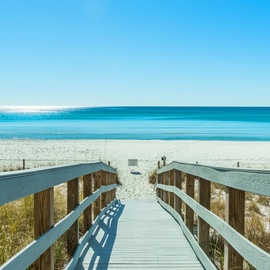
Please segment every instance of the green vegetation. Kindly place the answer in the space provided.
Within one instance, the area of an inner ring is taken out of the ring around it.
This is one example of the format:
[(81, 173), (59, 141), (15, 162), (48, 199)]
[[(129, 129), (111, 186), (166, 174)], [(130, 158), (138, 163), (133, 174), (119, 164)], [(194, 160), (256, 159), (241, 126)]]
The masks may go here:
[(116, 184), (122, 186), (122, 183), (119, 177), (118, 173), (116, 173)]
[[(33, 195), (21, 199), (1, 206), (0, 207), (0, 266), (13, 256), (34, 240), (34, 204)], [(69, 258), (66, 247), (65, 234), (55, 243), (55, 269), (63, 269), (63, 266), (68, 262)], [(54, 213), (55, 217), (55, 222), (57, 222), (66, 216), (66, 199), (62, 191), (62, 187), (60, 186), (55, 188), (54, 201), (55, 199), (55, 209)], [(35, 269), (32, 265), (29, 269)]]
[[(270, 222), (269, 217), (264, 217), (260, 210), (260, 206), (269, 206), (269, 201), (268, 197), (255, 195), (247, 192), (245, 197), (246, 201), (245, 228), (245, 237), (253, 243), (267, 252), (270, 253), (270, 232), (266, 229), (266, 224)], [(223, 269), (224, 255), (224, 239), (218, 233), (211, 229), (210, 238), (210, 254), (211, 258), (215, 264), (219, 269)], [(211, 207), (211, 211), (224, 220), (225, 218), (225, 187), (218, 184), (213, 184), (211, 194), (212, 194)], [(255, 268), (247, 262), (245, 260), (244, 265), (244, 269), (251, 270), (255, 270)]]
[[(0, 265), (4, 264), (9, 259), (29, 244), (34, 240), (34, 196), (32, 195), (22, 199), (0, 206)], [(64, 183), (54, 188), (54, 223), (58, 222), (66, 216), (67, 212), (67, 200), (66, 196), (67, 190), (67, 185)], [(55, 242), (54, 247), (55, 270), (63, 269), (70, 259), (67, 249), (66, 233)], [(8, 167), (4, 168), (4, 171), (11, 171), (20, 170), (23, 168), (18, 166), (19, 167)], [(82, 177), (80, 177), (80, 200), (83, 200), (82, 183)], [(82, 214), (79, 220), (80, 233), (82, 230)], [(122, 184), (117, 174), (116, 181), (118, 185), (122, 185)], [(32, 270), (35, 270), (34, 264), (28, 268)]]
[(154, 169), (149, 175), (148, 179), (150, 184), (155, 184), (157, 180), (157, 169)]

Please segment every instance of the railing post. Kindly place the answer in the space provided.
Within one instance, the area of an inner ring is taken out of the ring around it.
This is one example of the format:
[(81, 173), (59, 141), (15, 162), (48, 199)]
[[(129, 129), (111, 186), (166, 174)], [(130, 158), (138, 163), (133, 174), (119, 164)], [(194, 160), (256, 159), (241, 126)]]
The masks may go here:
[[(160, 184), (163, 184), (163, 173), (161, 173), (157, 176), (159, 177), (158, 180)], [(159, 189), (159, 197), (163, 202), (163, 190), (161, 189)]]
[[(95, 173), (94, 174), (94, 191), (98, 190), (100, 186), (100, 171)], [(95, 200), (94, 205), (94, 218), (95, 220), (98, 215), (100, 211), (100, 197), (99, 197)]]
[[(114, 184), (116, 181), (116, 176), (112, 173), (110, 173), (110, 184)], [(109, 197), (110, 199), (109, 203), (110, 202), (114, 199), (114, 190), (111, 190), (110, 193), (110, 197)]]
[[(115, 184), (116, 182), (116, 178), (115, 174), (111, 173), (110, 174), (110, 184)], [(114, 189), (110, 191), (110, 203), (114, 198)]]
[[(185, 222), (187, 227), (193, 235), (194, 227), (194, 212), (186, 203), (186, 215)], [(194, 176), (192, 175), (187, 174), (186, 177), (186, 194), (192, 198), (194, 198)]]
[[(183, 218), (182, 215), (182, 201), (175, 193), (174, 198), (174, 208), (177, 213)], [(174, 186), (179, 189), (182, 189), (182, 183), (181, 172), (177, 170), (174, 170)]]
[[(157, 188), (156, 191), (156, 196), (160, 198), (161, 200), (162, 198), (162, 194), (161, 189)], [(158, 174), (157, 177), (157, 183), (160, 184), (162, 183), (162, 174)]]
[[(101, 194), (101, 201), (100, 210), (104, 208), (107, 204), (107, 192), (105, 192)], [(101, 178), (101, 182), (100, 180), (101, 186), (105, 186), (107, 185), (107, 181), (106, 172), (102, 170), (101, 170), (100, 174)]]
[[(113, 176), (112, 173), (108, 172), (110, 173), (107, 173), (107, 178), (108, 176), (107, 181), (107, 185), (111, 185), (112, 183)], [(107, 206), (112, 200), (112, 191), (109, 191), (107, 197)]]
[[(117, 175), (116, 174), (112, 174), (112, 184), (116, 184), (117, 180)], [(116, 189), (113, 189), (112, 192), (112, 199), (115, 199), (116, 197)]]
[[(172, 170), (169, 172), (168, 171), (169, 175), (169, 184), (170, 186), (174, 186), (174, 175), (175, 171), (174, 169)], [(174, 208), (174, 197), (175, 197), (173, 192), (170, 192), (169, 195), (169, 203), (172, 208)]]
[[(166, 174), (163, 172), (161, 175), (162, 184), (165, 185), (166, 183)], [(166, 194), (167, 194), (165, 190), (162, 190), (162, 199), (165, 203), (166, 201)]]
[[(165, 177), (166, 181), (166, 185), (169, 186), (170, 184), (170, 171), (168, 171), (164, 174), (166, 174), (166, 179)], [(169, 206), (170, 204), (170, 193), (171, 192), (167, 191), (167, 200), (166, 202)]]
[[(99, 171), (95, 173), (95, 181), (94, 188), (95, 186), (95, 191), (99, 189), (101, 186), (101, 171)], [(101, 196), (99, 196), (94, 203), (95, 211), (95, 218), (99, 215), (101, 207)]]
[[(112, 173), (110, 173), (110, 184), (116, 184), (116, 174)], [(117, 189), (114, 189), (110, 191), (110, 202), (114, 200), (115, 196), (114, 193), (115, 195), (115, 190)]]
[[(92, 216), (93, 214), (92, 207), (93, 209), (92, 204), (88, 207), (87, 207), (83, 213), (83, 233), (85, 234), (89, 229), (92, 225), (93, 223)], [(92, 176), (93, 178), (92, 174), (88, 174), (83, 176), (83, 198), (85, 198), (91, 195), (92, 193), (92, 183), (93, 185)]]
[[(226, 208), (225, 221), (236, 230), (241, 234), (244, 235), (244, 229), (245, 209), (245, 192), (240, 190), (235, 189), (230, 187), (226, 187)], [(238, 270), (243, 268), (243, 257), (237, 253), (237, 251), (232, 248), (229, 243), (225, 241), (224, 257), (225, 265), (225, 270), (234, 269)]]
[[(107, 185), (110, 185), (111, 183), (111, 173), (107, 172), (106, 173), (106, 181)], [(111, 199), (111, 192), (109, 192), (111, 191), (107, 192), (106, 201), (106, 205), (108, 205), (110, 203)]]
[[(67, 182), (67, 196), (68, 194), (67, 203), (67, 212), (68, 214), (74, 210), (77, 206), (79, 203), (79, 180), (80, 179), (76, 178)], [(76, 220), (67, 232), (67, 239), (68, 253), (72, 256), (74, 253), (77, 247), (79, 240), (79, 227), (78, 220)]]
[[(35, 238), (37, 238), (50, 229), (54, 224), (54, 188), (49, 188), (51, 189), (44, 190), (35, 194), (34, 195), (34, 234)], [(44, 269), (53, 270), (54, 268), (54, 249), (52, 245), (51, 247), (44, 252), (34, 263), (36, 269), (40, 269), (40, 270)]]
[[(102, 208), (102, 195), (103, 195), (102, 193), (99, 197), (98, 202), (99, 200), (98, 216), (100, 212), (101, 212)], [(102, 185), (101, 181), (103, 180), (101, 179), (102, 173), (102, 169), (101, 171), (100, 169), (99, 174), (98, 189), (100, 189)]]
[[(163, 191), (163, 199), (166, 204), (170, 203), (169, 202), (169, 192), (164, 190)], [(169, 181), (169, 176), (167, 172), (164, 172), (163, 175), (163, 183), (164, 185), (168, 185)]]
[[(210, 225), (206, 222), (200, 217), (198, 217), (198, 242), (201, 247), (206, 254), (208, 257), (209, 255), (209, 239)], [(209, 210), (210, 208), (211, 188), (211, 182), (200, 178), (198, 182), (198, 193), (199, 204)]]

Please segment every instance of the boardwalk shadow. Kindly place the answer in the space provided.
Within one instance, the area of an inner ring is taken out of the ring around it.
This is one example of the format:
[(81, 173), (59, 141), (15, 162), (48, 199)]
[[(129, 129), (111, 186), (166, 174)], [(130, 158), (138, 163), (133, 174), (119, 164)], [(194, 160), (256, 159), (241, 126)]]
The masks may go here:
[[(86, 256), (92, 256), (89, 263), (89, 264), (86, 268), (85, 264), (82, 269), (98, 269), (100, 270), (107, 269), (109, 264), (111, 253), (113, 248), (117, 233), (118, 221), (123, 211), (125, 206), (124, 207), (119, 200), (112, 209), (103, 216), (99, 223), (99, 225), (94, 232), (88, 243), (88, 244), (81, 255), (82, 259)], [(78, 261), (82, 268), (81, 261)]]

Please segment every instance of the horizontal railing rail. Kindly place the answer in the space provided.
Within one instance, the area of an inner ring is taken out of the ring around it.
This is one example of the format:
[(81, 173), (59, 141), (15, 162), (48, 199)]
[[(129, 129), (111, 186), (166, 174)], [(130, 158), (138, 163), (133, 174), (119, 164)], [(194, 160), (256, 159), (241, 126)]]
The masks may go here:
[[(163, 167), (158, 170), (158, 178), (156, 188), (158, 202), (176, 218), (201, 261), (207, 269), (215, 269), (215, 266), (208, 260), (210, 244), (209, 240), (210, 232), (210, 227), (218, 232), (225, 239), (224, 254), (224, 269), (243, 269), (243, 258), (257, 269), (270, 269), (270, 254), (266, 252), (254, 244), (244, 237), (245, 203), (245, 191), (270, 197), (270, 171), (263, 170), (235, 169), (205, 166), (197, 164), (190, 164), (175, 162)], [(210, 211), (211, 187), (211, 182), (222, 184), (226, 187), (226, 201), (225, 203), (226, 211), (225, 221)], [(198, 216), (197, 239), (194, 236), (194, 213)], [(195, 179), (198, 180), (198, 202), (194, 199)], [(182, 201), (186, 205), (184, 216), (182, 210)], [(185, 181), (185, 193), (182, 184)]]
[(158, 172), (159, 173), (172, 170), (174, 169), (203, 179), (221, 184), (230, 187), (241, 190), (266, 196), (270, 196), (270, 170), (258, 170), (235, 168), (226, 168), (210, 166), (206, 166), (198, 164), (193, 164), (174, 162), (164, 167), (160, 168)]
[[(54, 269), (54, 251), (53, 244), (67, 231), (67, 245), (70, 257), (78, 253), (78, 249), (82, 250), (82, 244), (85, 240), (79, 240), (79, 230), (78, 219), (83, 213), (83, 232), (90, 237), (88, 231), (93, 226), (93, 221), (98, 219), (98, 215), (109, 209), (115, 199), (116, 179), (116, 170), (102, 162), (94, 163), (62, 166), (5, 173), (0, 173), (0, 205), (34, 194), (34, 208), (35, 240), (1, 266), (0, 270), (16, 269), (19, 264), (21, 269), (25, 269), (34, 263), (36, 269)], [(62, 219), (58, 223), (54, 224), (54, 187), (58, 185), (67, 182), (67, 216)], [(83, 200), (79, 203), (79, 177), (83, 177)], [(72, 266), (77, 262), (72, 258)], [(86, 239), (85, 236), (81, 239)]]
[(112, 173), (116, 173), (115, 169), (101, 162), (95, 163), (88, 163), (72, 165), (59, 166), (44, 168), (32, 169), (23, 171), (11, 172), (0, 173), (0, 205), (19, 199), (38, 192), (60, 184), (84, 175), (90, 174), (96, 172), (100, 170), (106, 171)]

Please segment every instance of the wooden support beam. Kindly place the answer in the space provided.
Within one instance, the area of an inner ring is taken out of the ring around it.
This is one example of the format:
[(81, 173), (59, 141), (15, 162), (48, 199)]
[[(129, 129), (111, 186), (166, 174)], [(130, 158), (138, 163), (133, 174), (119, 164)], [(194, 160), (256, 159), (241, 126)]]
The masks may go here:
[[(160, 189), (160, 196), (161, 200), (165, 201), (164, 200), (164, 193), (162, 189)], [(160, 176), (160, 183), (163, 184), (164, 184), (163, 175), (163, 173), (161, 173)]]
[[(113, 178), (113, 174), (109, 172), (108, 174), (107, 172), (107, 185), (111, 185), (112, 183)], [(112, 191), (110, 191), (108, 192), (107, 201), (107, 206), (112, 200)]]
[[(182, 215), (182, 201), (175, 193), (174, 198), (174, 208), (177, 213), (183, 218)], [(177, 188), (182, 189), (182, 181), (181, 172), (177, 170), (174, 170), (174, 186)]]
[[(117, 176), (118, 177), (116, 174), (112, 174), (112, 184), (116, 184), (117, 180)], [(113, 189), (112, 192), (112, 199), (116, 198), (116, 189)]]
[[(99, 196), (93, 204), (94, 206), (94, 218), (95, 220), (98, 215), (100, 211), (100, 198)], [(94, 191), (98, 190), (100, 186), (100, 171), (95, 173), (94, 174)]]
[[(67, 197), (68, 195), (67, 202), (67, 215), (71, 212), (78, 206), (79, 202), (79, 180), (80, 179), (76, 178), (67, 182)], [(67, 232), (67, 243), (68, 251), (69, 255), (73, 255), (78, 245), (79, 241), (79, 227), (78, 220), (76, 220)]]
[[(105, 186), (107, 185), (107, 181), (106, 172), (102, 170), (100, 172), (101, 179), (100, 180), (100, 186)], [(107, 204), (107, 192), (105, 192), (101, 194), (101, 199), (100, 210), (102, 210)]]
[[(38, 193), (34, 194), (34, 237), (37, 238), (50, 229), (54, 224), (54, 188), (49, 189), (45, 190)], [(34, 263), (36, 269), (43, 269), (54, 270), (54, 249), (52, 245), (51, 247), (44, 252)]]
[[(166, 185), (168, 185), (169, 187), (170, 183), (170, 171), (168, 171), (164, 174), (166, 174), (166, 179), (165, 177), (166, 181)], [(170, 204), (170, 193), (171, 192), (167, 191), (167, 200), (166, 202), (169, 206)]]
[[(210, 225), (204, 221), (201, 217), (198, 217), (198, 242), (201, 247), (206, 254), (208, 257), (209, 255), (209, 241)], [(200, 178), (198, 184), (198, 193), (199, 204), (209, 210), (210, 208), (211, 188), (211, 182)]]
[[(185, 222), (187, 227), (193, 235), (194, 225), (194, 212), (187, 204), (186, 207), (186, 215)], [(186, 194), (192, 198), (194, 199), (194, 176), (192, 175), (187, 174), (186, 177)]]
[[(112, 173), (110, 173), (110, 183), (112, 184), (116, 184), (116, 174)], [(115, 197), (116, 189), (114, 189), (110, 191), (111, 195), (110, 196), (110, 201), (112, 201)]]
[[(156, 196), (160, 198), (161, 200), (162, 198), (162, 193), (161, 189), (157, 188), (156, 191)], [(157, 176), (158, 178), (157, 182), (158, 184), (162, 184), (162, 174), (158, 174)]]
[[(166, 193), (164, 190), (161, 190), (161, 198), (165, 203)], [(165, 184), (165, 173), (161, 173), (161, 184)]]
[[(174, 186), (174, 178), (175, 170), (171, 170), (169, 173), (168, 171), (169, 175), (169, 184), (170, 186)], [(174, 208), (174, 198), (175, 196), (173, 192), (170, 192), (169, 195), (169, 203), (172, 208)]]
[[(97, 173), (94, 173), (93, 176), (93, 193), (97, 190), (97, 186), (98, 178)], [(93, 220), (95, 220), (98, 214), (97, 213), (97, 205), (96, 207), (97, 202), (95, 200), (92, 204), (93, 206), (92, 210), (93, 208)]]
[[(97, 205), (99, 206), (98, 209), (98, 216), (102, 209), (102, 196), (103, 194), (99, 196), (99, 199), (97, 199), (98, 203)], [(99, 174), (98, 189), (101, 187), (101, 181), (102, 169), (101, 171), (100, 169)]]
[[(168, 174), (169, 173), (166, 172), (162, 173), (162, 176), (163, 184), (166, 185), (168, 184)], [(168, 203), (169, 197), (168, 199), (169, 192), (164, 190), (163, 191), (163, 201), (166, 203)]]
[[(115, 184), (116, 182), (116, 175), (112, 173), (110, 173), (110, 184)], [(110, 191), (110, 201), (112, 201), (114, 199), (115, 189), (114, 189)]]
[[(107, 185), (110, 185), (111, 183), (111, 173), (107, 172), (106, 173), (106, 181)], [(110, 201), (111, 196), (111, 192), (109, 192), (111, 191), (107, 192), (106, 201), (106, 205), (108, 205), (111, 200)]]
[[(92, 204), (88, 207), (87, 207), (83, 213), (83, 233), (85, 234), (93, 224), (93, 213), (92, 208), (93, 208)], [(93, 185), (92, 174), (88, 174), (88, 175), (83, 176), (83, 197), (84, 199), (92, 194)]]
[[(226, 202), (225, 221), (236, 230), (241, 234), (244, 235), (245, 205), (245, 192), (234, 188), (226, 187)], [(237, 251), (232, 248), (229, 243), (225, 241), (224, 256), (225, 265), (224, 268), (226, 270), (232, 269), (239, 270), (243, 270), (243, 257), (237, 253)]]

